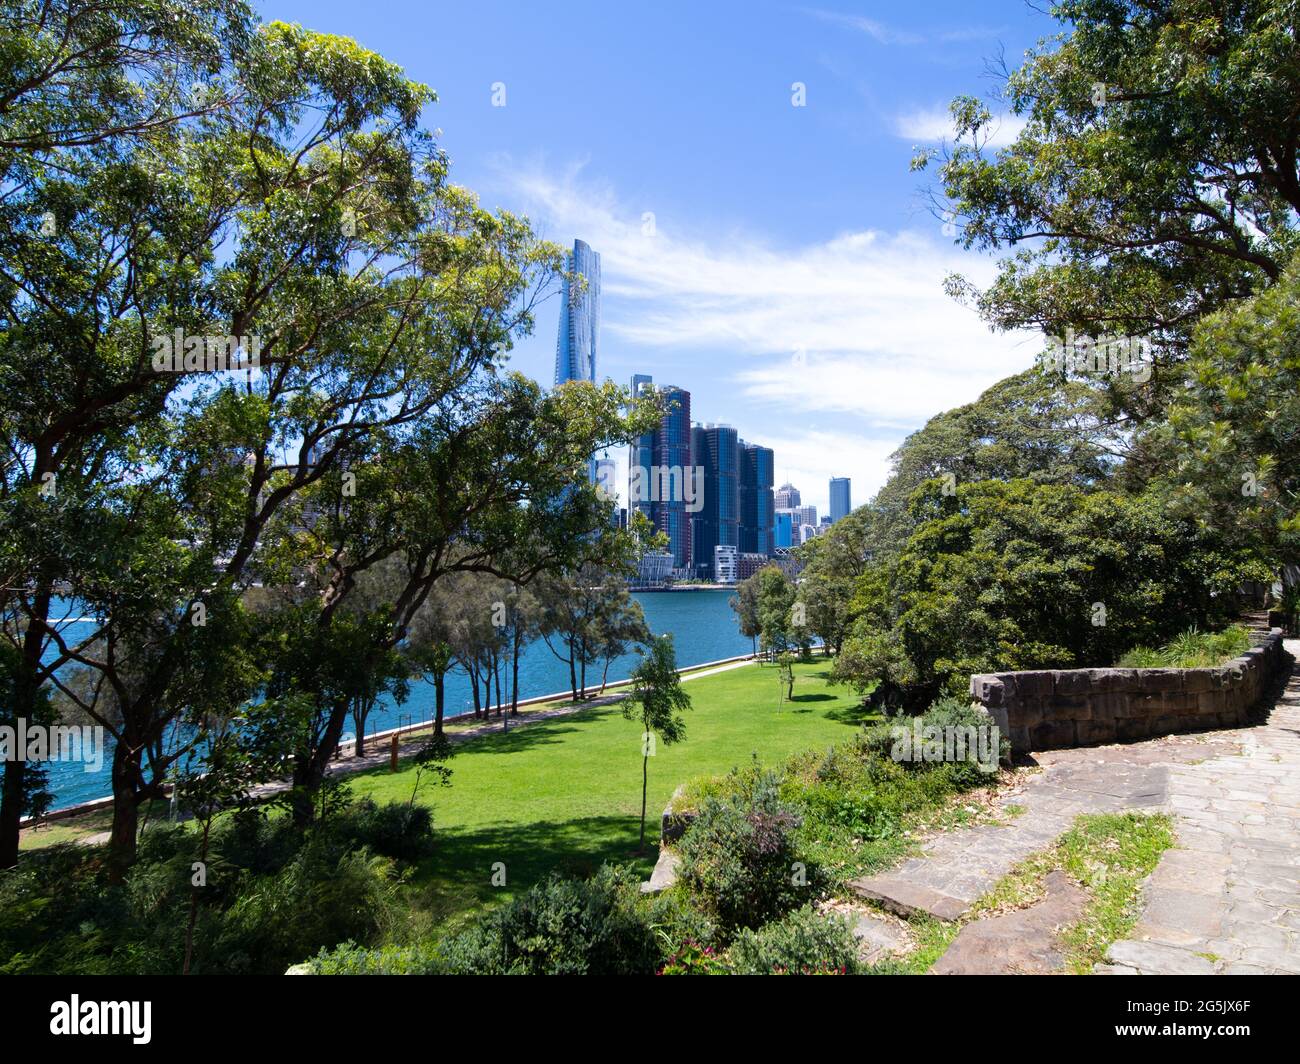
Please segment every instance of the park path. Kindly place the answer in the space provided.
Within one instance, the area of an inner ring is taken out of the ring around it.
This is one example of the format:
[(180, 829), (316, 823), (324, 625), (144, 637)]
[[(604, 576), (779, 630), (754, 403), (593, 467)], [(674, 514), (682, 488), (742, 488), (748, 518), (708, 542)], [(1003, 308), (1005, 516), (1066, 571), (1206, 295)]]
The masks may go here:
[[(1176, 819), (1176, 845), (1166, 852), (1144, 889), (1142, 914), (1131, 938), (1112, 945), (1104, 971), (1113, 974), (1300, 974), (1300, 661), (1264, 724), (1241, 732), (1241, 750), (1172, 769), (1167, 806)], [(1286, 640), (1287, 651), (1300, 660), (1300, 640)]]
[[(1176, 840), (1144, 887), (1140, 920), (1129, 940), (1113, 944), (1100, 971), (1110, 974), (1300, 972), (1300, 669), (1298, 665), (1264, 723), (1248, 728), (1175, 736), (1129, 744), (1045, 752), (1034, 755), (1041, 772), (1028, 775), (994, 799), (995, 822), (928, 835), (921, 842), (922, 854), (889, 871), (850, 884), (860, 897), (895, 914), (957, 920), (1020, 861), (1051, 846), (1081, 812), (1166, 811), (1174, 816)], [(1051, 942), (1056, 926), (1031, 910), (1014, 919), (999, 917), (967, 925), (934, 971), (996, 972), (1054, 970)], [(858, 931), (865, 941), (899, 939), (896, 923), (867, 912)], [(1024, 922), (1035, 926), (1046, 946), (1032, 958), (1013, 944), (1025, 940)], [(1300, 657), (1300, 642), (1288, 641), (1287, 650)]]

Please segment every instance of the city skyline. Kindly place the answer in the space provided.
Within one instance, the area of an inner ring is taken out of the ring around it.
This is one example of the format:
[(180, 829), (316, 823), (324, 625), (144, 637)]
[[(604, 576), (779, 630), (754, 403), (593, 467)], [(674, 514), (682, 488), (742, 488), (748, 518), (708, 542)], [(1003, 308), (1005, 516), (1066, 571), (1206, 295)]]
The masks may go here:
[[(288, 0), (267, 14), (350, 36), (390, 57), (439, 94), (424, 118), (454, 162), (456, 181), (478, 192), (484, 207), (525, 214), (539, 234), (568, 249), (577, 235), (602, 255), (599, 375), (623, 382), (646, 370), (691, 390), (698, 409), (775, 449), (777, 482), (793, 479), (824, 513), (830, 476), (851, 476), (861, 504), (884, 483), (890, 454), (932, 415), (974, 399), (993, 382), (1030, 365), (1042, 346), (1038, 333), (991, 334), (974, 309), (948, 297), (943, 279), (955, 272), (982, 286), (992, 278), (991, 259), (955, 246), (953, 229), (931, 212), (924, 190), (929, 180), (909, 170), (912, 155), (952, 139), (946, 103), (969, 90), (999, 50), (1015, 56), (1053, 23), (1016, 0), (992, 0), (976, 13), (952, 0), (871, 18), (770, 4), (719, 3), (698, 11), (671, 4), (636, 12), (637, 32), (660, 47), (628, 47), (626, 18), (618, 11), (486, 3), (483, 10), (439, 9), (393, 0), (390, 18), (358, 28), (354, 7), (337, 0)], [(510, 351), (510, 367), (550, 385), (563, 296), (557, 288), (536, 307), (536, 328)], [(476, 48), (433, 54), (425, 42), (429, 33), (471, 36), (494, 11), (497, 31)], [(992, 147), (1006, 142), (1017, 122), (1002, 115)], [(555, 69), (583, 70), (581, 79), (554, 77)]]

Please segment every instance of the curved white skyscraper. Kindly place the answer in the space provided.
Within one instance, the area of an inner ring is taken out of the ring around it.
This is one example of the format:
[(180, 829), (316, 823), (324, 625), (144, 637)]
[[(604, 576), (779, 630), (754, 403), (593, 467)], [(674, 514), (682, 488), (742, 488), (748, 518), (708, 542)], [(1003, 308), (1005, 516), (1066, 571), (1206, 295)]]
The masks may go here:
[(579, 238), (567, 258), (568, 273), (583, 282), (573, 284), (566, 275), (563, 288), (563, 297), (557, 341), (555, 375), (555, 385), (572, 380), (595, 381), (600, 314), (600, 291), (601, 283), (600, 256)]

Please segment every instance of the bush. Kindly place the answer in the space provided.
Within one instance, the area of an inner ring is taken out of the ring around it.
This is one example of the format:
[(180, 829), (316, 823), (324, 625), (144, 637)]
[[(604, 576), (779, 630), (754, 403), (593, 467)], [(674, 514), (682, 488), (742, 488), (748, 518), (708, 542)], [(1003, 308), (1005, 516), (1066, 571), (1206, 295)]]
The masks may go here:
[(1129, 668), (1203, 668), (1220, 666), (1246, 652), (1252, 645), (1251, 633), (1243, 626), (1235, 625), (1218, 632), (1201, 632), (1195, 627), (1190, 628), (1159, 648), (1137, 647), (1120, 658), (1119, 666)]
[(430, 855), (434, 849), (434, 838), (431, 811), (428, 807), (396, 801), (380, 806), (367, 798), (352, 805), (335, 823), (334, 829), (378, 854), (414, 863)]
[[(971, 786), (986, 781), (990, 775), (981, 764), (981, 749), (989, 754), (995, 769), (997, 761), (1010, 755), (1009, 739), (998, 732), (992, 718), (979, 708), (960, 698), (945, 697), (936, 701), (923, 713), (912, 719), (900, 719), (867, 727), (859, 740), (859, 747), (864, 755), (899, 764), (909, 771), (921, 773), (944, 770), (957, 786)], [(976, 743), (965, 742), (959, 760), (935, 760), (925, 758), (923, 750), (916, 749), (913, 740), (918, 735), (924, 738), (928, 729), (938, 729), (938, 734), (945, 734), (949, 728), (965, 737), (975, 736)], [(980, 741), (987, 733), (988, 745), (982, 746)]]
[(702, 946), (693, 940), (685, 940), (673, 953), (665, 963), (659, 974), (664, 975), (719, 975), (728, 974), (727, 966), (721, 957), (709, 946)]
[(444, 970), (451, 974), (583, 974), (598, 975), (653, 974), (660, 960), (655, 936), (639, 903), (639, 878), (628, 868), (605, 865), (588, 881), (553, 876), (496, 911), (486, 915), (477, 925), (445, 942), (441, 950)]
[(777, 777), (768, 771), (757, 775), (744, 791), (725, 798), (706, 798), (697, 818), (680, 843), (682, 863), (678, 878), (697, 906), (717, 923), (724, 936), (744, 927), (756, 927), (808, 901), (821, 887), (820, 870), (804, 861), (801, 876), (794, 838), (802, 819), (779, 798)]
[(307, 964), (311, 974), (324, 975), (424, 975), (439, 974), (441, 968), (437, 955), (424, 947), (389, 945), (376, 949), (366, 949), (350, 941), (331, 950), (323, 950)]
[(727, 954), (727, 964), (732, 973), (750, 975), (782, 974), (822, 975), (855, 974), (861, 969), (856, 940), (847, 921), (839, 917), (820, 915), (809, 905), (756, 931), (746, 930), (739, 934)]

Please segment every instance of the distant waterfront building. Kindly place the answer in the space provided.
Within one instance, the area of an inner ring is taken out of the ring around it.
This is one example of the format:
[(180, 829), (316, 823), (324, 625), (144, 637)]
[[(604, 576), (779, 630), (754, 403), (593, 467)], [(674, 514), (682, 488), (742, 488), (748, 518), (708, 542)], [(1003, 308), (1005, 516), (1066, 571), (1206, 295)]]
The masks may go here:
[(769, 565), (773, 564), (774, 558), (765, 553), (756, 553), (744, 552), (738, 556), (736, 578), (739, 583), (748, 579)]
[(719, 580), (716, 570), (716, 546), (739, 547), (739, 481), (737, 465), (739, 451), (737, 431), (730, 426), (711, 423), (707, 425), (696, 424), (692, 429), (692, 450), (695, 463), (703, 470), (703, 505), (693, 516), (691, 524), (691, 540), (697, 578)]
[(844, 477), (830, 478), (829, 486), (830, 500), (830, 520), (832, 524), (839, 521), (851, 512), (851, 485), (850, 478)]
[(774, 516), (774, 551), (780, 549), (787, 549), (794, 545), (793, 540), (793, 531), (795, 526), (794, 517), (794, 511), (787, 509), (777, 509)]
[(771, 555), (774, 549), (774, 453), (771, 449), (740, 440), (738, 444), (739, 494), (739, 548), (741, 552)]
[(638, 568), (638, 583), (644, 586), (652, 586), (664, 584), (673, 576), (674, 558), (671, 552), (649, 552), (641, 557)]
[(567, 274), (563, 283), (562, 301), (556, 352), (555, 385), (574, 380), (595, 382), (600, 318), (601, 267), (599, 254), (594, 252), (587, 243), (579, 239), (574, 242), (573, 250), (566, 256)]
[(791, 509), (798, 508), (801, 504), (801, 498), (799, 490), (788, 482), (775, 490), (774, 506), (778, 509)]
[[(692, 510), (700, 501), (688, 502), (683, 488), (694, 484), (690, 392), (668, 384), (658, 391), (665, 404), (665, 413), (657, 428), (634, 439), (629, 451), (629, 515), (636, 510), (643, 513), (656, 529), (668, 536), (668, 551), (673, 559), (673, 569), (681, 576), (693, 575), (694, 553), (692, 542)], [(639, 374), (632, 378), (632, 393), (639, 396), (654, 388), (651, 376)], [(662, 475), (665, 469), (674, 473), (669, 478)]]
[(738, 549), (733, 545), (720, 545), (714, 547), (714, 580), (721, 584), (735, 584), (737, 577)]

